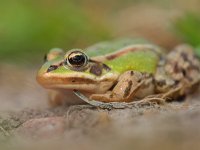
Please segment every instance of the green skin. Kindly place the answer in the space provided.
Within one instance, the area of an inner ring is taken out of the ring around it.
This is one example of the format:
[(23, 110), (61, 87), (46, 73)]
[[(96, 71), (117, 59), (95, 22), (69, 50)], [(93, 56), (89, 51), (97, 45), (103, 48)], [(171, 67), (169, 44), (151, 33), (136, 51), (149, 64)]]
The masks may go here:
[[(158, 59), (157, 54), (153, 53), (155, 52), (150, 51), (146, 50), (148, 51), (141, 51), (133, 53), (127, 53), (127, 55), (124, 55), (116, 59), (104, 62), (106, 64), (111, 67), (113, 71), (118, 71), (116, 72), (123, 73), (124, 71), (131, 70), (135, 70), (145, 72), (151, 72), (151, 73), (155, 72), (156, 66)], [(107, 54), (115, 52), (127, 46), (135, 44), (148, 44), (147, 42), (139, 40), (133, 40), (127, 39), (125, 40), (115, 41), (111, 43), (107, 42), (103, 42), (87, 48), (85, 53), (92, 59), (92, 57), (103, 56)], [(45, 73), (45, 72), (49, 67), (50, 65), (55, 64), (63, 60), (63, 55), (59, 56), (59, 55), (53, 59), (46, 62), (45, 63), (39, 71), (39, 75), (41, 73)], [(50, 73), (60, 73), (62, 74), (71, 73), (75, 72), (72, 70), (68, 70), (63, 67), (61, 67)]]
[(145, 50), (143, 51), (138, 51), (131, 53), (130, 53), (123, 55), (118, 58), (109, 61), (103, 62), (107, 65), (113, 70), (119, 73), (122, 73), (129, 70), (133, 70), (141, 72), (154, 73), (155, 73), (157, 65), (158, 59), (158, 57), (156, 53), (152, 51)]
[[(134, 70), (144, 72), (153, 73), (155, 72), (158, 60), (158, 57), (156, 53), (152, 51), (145, 50), (143, 51), (137, 51), (133, 53), (128, 53), (117, 58), (112, 60), (110, 60), (103, 62), (105, 64), (110, 67), (112, 71), (114, 71), (118, 73), (122, 73), (128, 70)], [(50, 66), (50, 65), (55, 64), (63, 60), (63, 57), (58, 56), (58, 57), (45, 63), (39, 71), (39, 74), (45, 73)], [(50, 73), (61, 74), (80, 73), (80, 72), (75, 71), (67, 69), (63, 66), (62, 66)], [(88, 72), (82, 72), (84, 73), (92, 75), (94, 75)], [(86, 51), (86, 53), (89, 57), (89, 55)]]
[[(122, 73), (128, 70), (134, 70), (138, 71), (151, 73), (155, 73), (156, 68), (158, 60), (158, 54), (155, 53), (155, 52), (148, 49), (145, 49), (141, 51), (137, 51), (133, 53), (131, 52), (127, 52), (126, 54), (119, 57), (115, 59), (103, 62), (111, 68), (111, 70), (115, 71), (121, 74)], [(151, 44), (146, 41), (139, 39), (121, 39), (123, 40), (118, 40), (111, 42), (103, 42), (95, 45), (88, 48), (87, 49), (86, 53), (90, 58), (98, 56), (103, 56), (117, 51), (124, 48), (125, 47), (130, 45), (134, 45), (141, 44), (141, 45), (146, 44)], [(159, 48), (153, 45), (151, 46), (159, 49)]]

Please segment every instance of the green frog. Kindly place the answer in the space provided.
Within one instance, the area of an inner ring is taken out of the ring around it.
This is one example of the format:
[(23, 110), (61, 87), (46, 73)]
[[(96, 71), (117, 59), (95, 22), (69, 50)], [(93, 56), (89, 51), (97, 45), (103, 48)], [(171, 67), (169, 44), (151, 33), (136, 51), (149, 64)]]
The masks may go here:
[(196, 56), (194, 55), (192, 47), (188, 45), (180, 45), (176, 47), (168, 53), (163, 49), (158, 46), (145, 41), (130, 39), (126, 39), (124, 40), (118, 40), (107, 42), (102, 42), (89, 47), (83, 50), (81, 49), (74, 49), (70, 50), (65, 53), (62, 49), (54, 48), (46, 55), (44, 64), (38, 72), (37, 77), (37, 81), (45, 88), (53, 90), (50, 95), (50, 101), (52, 105), (61, 105), (68, 96), (69, 98), (69, 91), (73, 91), (79, 98), (93, 105), (103, 107), (108, 107), (122, 108), (126, 106), (131, 106), (137, 103), (162, 100), (162, 101), (171, 100), (175, 100), (188, 94), (193, 91), (200, 81), (200, 63)]

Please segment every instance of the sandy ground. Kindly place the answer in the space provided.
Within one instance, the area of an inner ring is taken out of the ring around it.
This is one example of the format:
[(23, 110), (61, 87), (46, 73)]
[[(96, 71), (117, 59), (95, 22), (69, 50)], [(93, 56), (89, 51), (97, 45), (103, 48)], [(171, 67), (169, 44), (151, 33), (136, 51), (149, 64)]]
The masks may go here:
[(199, 149), (200, 129), (199, 125), (200, 121), (200, 114), (199, 89), (195, 94), (188, 97), (185, 101), (170, 103), (163, 105), (148, 106), (141, 108), (105, 110), (100, 109), (87, 105), (81, 105), (65, 106), (54, 108), (49, 108), (47, 102), (46, 91), (39, 86), (35, 80), (35, 71), (22, 69), (11, 66), (4, 67), (1, 67), (0, 76), (0, 104), (0, 149), (53, 149), (98, 149), (128, 149), (182, 149)]
[[(98, 150), (102, 149), (107, 150), (119, 150), (123, 149), (128, 150), (138, 149), (171, 150), (196, 150), (200, 149), (200, 145), (199, 141), (200, 137), (200, 89), (194, 95), (190, 95), (185, 101), (180, 102), (168, 103), (164, 105), (148, 106), (142, 108), (122, 109), (104, 110), (93, 107), (89, 105), (81, 105), (65, 106), (54, 108), (49, 108), (47, 101), (47, 95), (46, 90), (41, 87), (36, 83), (35, 78), (37, 69), (25, 69), (10, 65), (0, 64), (0, 150), (12, 149), (19, 150), (34, 150), (39, 149), (58, 150), (64, 150), (69, 149), (74, 150), (78, 149), (85, 150)], [(175, 18), (182, 15), (182, 10), (199, 10), (198, 0), (194, 0), (196, 8), (188, 6), (188, 3), (181, 0), (176, 0), (176, 4), (169, 10), (160, 9), (154, 6), (150, 8), (142, 5), (136, 6), (134, 5), (107, 18), (108, 14), (105, 10), (105, 14), (100, 10), (98, 15), (104, 14), (115, 32), (112, 37), (119, 37), (136, 35), (148, 38), (152, 41), (166, 47), (171, 48), (180, 43), (176, 36), (172, 33), (172, 29), (168, 23)], [(97, 13), (94, 17), (99, 19)]]

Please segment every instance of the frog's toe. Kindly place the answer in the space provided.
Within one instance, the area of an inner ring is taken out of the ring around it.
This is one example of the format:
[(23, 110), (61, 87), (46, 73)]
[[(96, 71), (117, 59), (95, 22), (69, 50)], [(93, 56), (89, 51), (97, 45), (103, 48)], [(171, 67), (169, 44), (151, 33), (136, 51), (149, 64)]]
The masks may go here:
[(93, 94), (90, 96), (90, 100), (91, 99), (103, 102), (107, 103), (110, 102), (119, 102), (123, 100), (119, 98), (121, 97), (119, 97), (117, 96), (110, 91), (104, 94)]

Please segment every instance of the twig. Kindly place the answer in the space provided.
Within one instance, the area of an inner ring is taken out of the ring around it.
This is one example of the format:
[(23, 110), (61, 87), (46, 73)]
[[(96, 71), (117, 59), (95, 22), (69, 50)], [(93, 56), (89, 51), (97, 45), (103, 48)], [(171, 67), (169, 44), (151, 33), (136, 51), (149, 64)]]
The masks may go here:
[(5, 136), (10, 136), (9, 132), (8, 132), (1, 126), (0, 125), (0, 130), (3, 132)]

